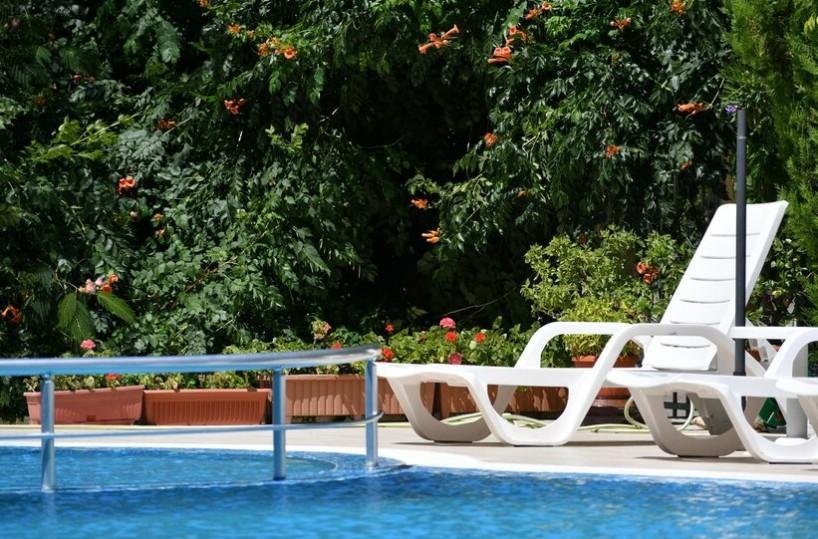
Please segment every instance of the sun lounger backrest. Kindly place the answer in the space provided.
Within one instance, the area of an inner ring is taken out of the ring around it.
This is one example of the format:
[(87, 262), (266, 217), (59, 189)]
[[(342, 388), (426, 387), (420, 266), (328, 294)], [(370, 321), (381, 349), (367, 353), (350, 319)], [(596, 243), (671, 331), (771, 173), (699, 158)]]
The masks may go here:
[[(712, 326), (727, 333), (734, 324), (735, 310), (735, 280), (736, 208), (733, 203), (718, 208), (675, 292), (661, 321), (666, 324), (700, 324)], [(643, 365), (658, 369), (704, 371), (716, 369), (715, 355), (716, 347), (707, 340), (697, 337), (670, 337), (653, 338), (646, 349)], [(757, 280), (788, 203), (781, 201), (775, 203), (747, 204), (746, 295), (748, 299)]]

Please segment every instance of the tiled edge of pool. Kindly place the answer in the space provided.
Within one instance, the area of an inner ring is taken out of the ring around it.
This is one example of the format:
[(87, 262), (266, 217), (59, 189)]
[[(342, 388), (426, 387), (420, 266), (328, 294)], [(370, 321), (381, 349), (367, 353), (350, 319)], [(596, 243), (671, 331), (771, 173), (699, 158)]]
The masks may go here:
[[(409, 465), (438, 468), (483, 470), (505, 472), (608, 475), (638, 477), (753, 481), (818, 484), (818, 473), (788, 473), (786, 464), (778, 465), (774, 473), (677, 469), (652, 467), (620, 468), (597, 466), (557, 465), (483, 461), (461, 453), (388, 448), (380, 448), (380, 456), (402, 462)], [(203, 449), (210, 449), (262, 451), (268, 448), (256, 444), (202, 443), (111, 443), (99, 442), (87, 443), (66, 441), (59, 443), (58, 447), (108, 448)], [(340, 446), (336, 447), (301, 445), (287, 445), (288, 452), (339, 453), (361, 455), (365, 453), (364, 448)], [(29, 442), (9, 442), (0, 445), (36, 447), (40, 444)]]
[(637, 477), (644, 477), (754, 481), (818, 484), (818, 474), (790, 473), (749, 473), (732, 471), (718, 472), (707, 470), (696, 470), (666, 469), (653, 467), (623, 468), (592, 466), (533, 464), (526, 464), (503, 462), (488, 462), (457, 454), (448, 454), (444, 462), (441, 453), (415, 451), (391, 450), (382, 452), (384, 456), (416, 466), (487, 470), (506, 472), (574, 474), (609, 475)]

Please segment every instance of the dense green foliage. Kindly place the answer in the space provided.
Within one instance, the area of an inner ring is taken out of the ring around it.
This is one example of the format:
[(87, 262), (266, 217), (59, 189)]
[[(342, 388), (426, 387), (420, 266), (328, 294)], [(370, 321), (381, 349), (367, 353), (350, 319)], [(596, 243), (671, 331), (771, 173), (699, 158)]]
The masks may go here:
[[(731, 134), (728, 119), (714, 111), (728, 50), (723, 35), (725, 17), (716, 5), (699, 1), (674, 11), (664, 2), (564, 1), (547, 10), (532, 2), (386, 1), (382, 2), (97, 0), (78, 3), (51, 1), (5, 3), (2, 12), (0, 91), (0, 223), (4, 257), (0, 266), (0, 301), (16, 308), (0, 323), (0, 343), (6, 355), (60, 354), (86, 336), (103, 342), (97, 352), (176, 353), (211, 351), (276, 337), (289, 330), (305, 338), (315, 317), (367, 331), (389, 320), (422, 327), (447, 312), (485, 324), (501, 313), (510, 324), (531, 321), (518, 289), (528, 273), (522, 254), (559, 231), (593, 230), (614, 223), (680, 235), (703, 226), (711, 208), (723, 198)], [(125, 301), (114, 304), (76, 293), (88, 279), (118, 275), (114, 293)], [(57, 305), (66, 296), (88, 307), (76, 316), (59, 319)]]

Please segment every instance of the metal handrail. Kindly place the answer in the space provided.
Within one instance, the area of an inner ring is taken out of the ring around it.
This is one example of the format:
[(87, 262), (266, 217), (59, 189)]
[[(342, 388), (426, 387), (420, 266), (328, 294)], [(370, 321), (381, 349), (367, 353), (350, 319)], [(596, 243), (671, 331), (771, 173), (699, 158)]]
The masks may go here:
[(143, 435), (158, 436), (185, 434), (201, 434), (214, 433), (218, 434), (242, 432), (273, 432), (279, 430), (306, 430), (364, 426), (371, 421), (380, 419), (384, 414), (380, 411), (375, 417), (368, 416), (360, 420), (329, 423), (301, 423), (277, 425), (273, 424), (257, 425), (235, 425), (201, 426), (178, 428), (166, 427), (136, 432), (128, 429), (57, 432), (46, 434), (39, 432), (20, 432), (1, 436), (0, 441), (19, 441), (45, 439), (55, 439), (64, 440), (98, 438), (124, 438)]
[(284, 369), (339, 365), (363, 361), (375, 361), (380, 350), (373, 346), (360, 346), (335, 350), (316, 350), (289, 352), (272, 352), (248, 354), (229, 354), (182, 356), (135, 356), (125, 357), (39, 358), (0, 359), (0, 376), (34, 376), (46, 373), (54, 375), (67, 375), (104, 374), (114, 372), (122, 374), (169, 372), (203, 372)]
[[(183, 434), (219, 432), (272, 431), (274, 452), (274, 480), (286, 479), (286, 431), (313, 428), (334, 428), (339, 426), (366, 425), (366, 464), (369, 469), (377, 466), (377, 422), (381, 416), (377, 403), (377, 378), (375, 362), (381, 352), (377, 346), (360, 346), (347, 349), (224, 355), (121, 357), (0, 359), (0, 376), (41, 376), (41, 432), (0, 436), (0, 441), (39, 439), (41, 443), (41, 491), (53, 492), (56, 487), (55, 440), (60, 439)], [(54, 433), (54, 375), (80, 375), (103, 374), (114, 372), (122, 374), (176, 372), (248, 371), (249, 370), (272, 370), (272, 425), (258, 426), (223, 426), (165, 429), (158, 431), (107, 431)], [(363, 420), (350, 423), (320, 423), (292, 425), (285, 422), (286, 398), (285, 370), (311, 367), (348, 364), (365, 361), (365, 416)]]

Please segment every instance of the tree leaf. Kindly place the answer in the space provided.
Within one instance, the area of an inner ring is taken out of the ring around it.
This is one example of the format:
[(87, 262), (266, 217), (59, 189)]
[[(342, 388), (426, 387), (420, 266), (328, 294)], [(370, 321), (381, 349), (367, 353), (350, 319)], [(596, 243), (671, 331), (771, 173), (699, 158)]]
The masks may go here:
[(109, 312), (120, 319), (129, 324), (133, 323), (135, 320), (135, 314), (126, 301), (111, 293), (98, 293), (96, 295), (98, 303)]
[(163, 62), (167, 64), (173, 64), (179, 59), (181, 52), (181, 48), (179, 35), (173, 25), (161, 18), (155, 29), (155, 34), (157, 41), (156, 47)]
[(57, 328), (65, 332), (74, 341), (79, 342), (85, 339), (93, 337), (95, 333), (92, 320), (89, 312), (84, 302), (79, 300), (78, 293), (70, 293), (63, 297), (58, 306), (58, 321)]

